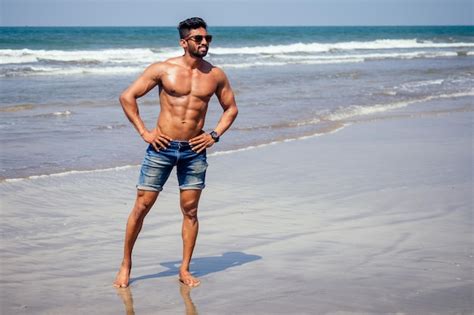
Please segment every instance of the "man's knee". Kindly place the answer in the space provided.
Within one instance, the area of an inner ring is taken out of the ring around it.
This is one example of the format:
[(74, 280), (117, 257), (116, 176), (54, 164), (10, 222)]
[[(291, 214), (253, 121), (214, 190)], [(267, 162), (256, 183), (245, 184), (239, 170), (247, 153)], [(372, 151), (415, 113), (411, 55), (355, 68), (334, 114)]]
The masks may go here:
[(187, 200), (189, 201), (182, 201), (181, 204), (181, 208), (184, 216), (190, 219), (197, 219), (198, 205), (197, 201), (191, 200)]
[(186, 218), (197, 220), (198, 205), (200, 197), (201, 191), (195, 190), (182, 190), (181, 193), (180, 203), (183, 214)]
[(152, 192), (148, 191), (138, 190), (137, 192), (137, 196), (133, 213), (134, 213), (136, 217), (143, 217), (146, 215), (153, 205), (158, 195), (158, 192)]

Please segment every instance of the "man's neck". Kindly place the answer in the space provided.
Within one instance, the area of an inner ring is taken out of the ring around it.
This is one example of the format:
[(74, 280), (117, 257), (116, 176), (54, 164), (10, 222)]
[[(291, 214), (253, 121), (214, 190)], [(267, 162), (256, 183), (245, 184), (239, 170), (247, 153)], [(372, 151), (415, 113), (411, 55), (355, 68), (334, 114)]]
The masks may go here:
[(194, 69), (198, 68), (202, 65), (203, 61), (203, 59), (201, 58), (195, 57), (188, 54), (186, 54), (183, 56), (183, 60), (186, 66), (192, 69)]

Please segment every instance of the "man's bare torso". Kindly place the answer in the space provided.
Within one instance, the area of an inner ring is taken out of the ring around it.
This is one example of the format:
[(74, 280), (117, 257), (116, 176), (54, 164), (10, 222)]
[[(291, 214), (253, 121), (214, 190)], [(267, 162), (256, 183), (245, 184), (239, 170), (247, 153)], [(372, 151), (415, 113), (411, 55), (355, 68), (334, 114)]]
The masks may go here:
[[(232, 89), (224, 72), (203, 59), (207, 52), (210, 40), (206, 39), (207, 33), (205, 28), (201, 27), (190, 31), (187, 37), (179, 41), (185, 52), (183, 56), (172, 58), (164, 62), (155, 63), (146, 68), (140, 77), (121, 94), (120, 102), (127, 117), (134, 126), (144, 141), (152, 145), (155, 149), (166, 148), (171, 140), (188, 140), (193, 150), (199, 153), (213, 145), (234, 121), (238, 113)], [(137, 100), (159, 85), (159, 97), (161, 109), (156, 125), (152, 130), (148, 130), (140, 116)], [(214, 93), (217, 97), (223, 112), (217, 124), (211, 133), (203, 132), (208, 103)]]
[(218, 87), (218, 69), (214, 67), (208, 62), (204, 62), (199, 68), (191, 69), (183, 64), (181, 56), (167, 60), (162, 65), (157, 83), (159, 86), (159, 97), (161, 109), (157, 123), (157, 129), (162, 133), (176, 140), (188, 140), (200, 134), (204, 126), (208, 103)]

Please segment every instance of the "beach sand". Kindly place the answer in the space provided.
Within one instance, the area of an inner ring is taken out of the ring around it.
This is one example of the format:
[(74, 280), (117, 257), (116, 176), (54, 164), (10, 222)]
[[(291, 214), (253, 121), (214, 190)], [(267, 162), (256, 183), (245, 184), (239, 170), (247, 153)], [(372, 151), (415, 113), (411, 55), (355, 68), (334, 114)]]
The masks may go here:
[(181, 256), (180, 215), (176, 180), (173, 175), (147, 218), (134, 250), (134, 266), (129, 289), (114, 289), (112, 284), (121, 260), (125, 224), (134, 199), (138, 168), (60, 176), (0, 183), (2, 198), (2, 233), (1, 282), (2, 314), (336, 314), (473, 314), (473, 172), (472, 111), (410, 118), (387, 119), (354, 124), (332, 134), (270, 145), (230, 154), (210, 156), (206, 188), (200, 204), (200, 232), (191, 270), (203, 281), (199, 287), (191, 289), (181, 286), (177, 280), (177, 269)]

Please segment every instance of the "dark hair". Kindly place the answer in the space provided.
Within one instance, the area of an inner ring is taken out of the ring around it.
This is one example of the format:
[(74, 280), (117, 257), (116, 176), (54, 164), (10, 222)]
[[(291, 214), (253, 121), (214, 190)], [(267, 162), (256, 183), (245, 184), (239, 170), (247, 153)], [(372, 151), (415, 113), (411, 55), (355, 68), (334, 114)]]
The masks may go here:
[(184, 39), (190, 32), (190, 30), (195, 29), (201, 28), (207, 29), (207, 25), (205, 21), (201, 18), (197, 17), (192, 17), (180, 22), (178, 28), (181, 40), (182, 39)]

